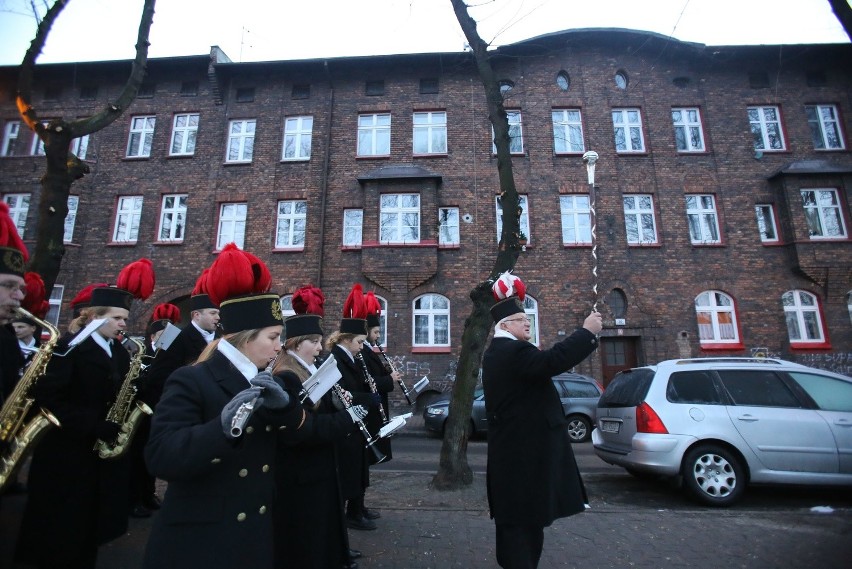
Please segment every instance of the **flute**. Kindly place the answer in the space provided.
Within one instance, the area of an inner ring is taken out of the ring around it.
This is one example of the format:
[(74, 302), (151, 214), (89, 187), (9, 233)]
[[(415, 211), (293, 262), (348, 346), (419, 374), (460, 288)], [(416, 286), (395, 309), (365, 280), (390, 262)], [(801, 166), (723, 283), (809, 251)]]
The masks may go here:
[[(234, 438), (240, 437), (245, 426), (251, 417), (255, 409), (257, 401), (262, 389), (252, 399), (241, 404), (232, 419), (231, 426), (231, 436)], [(271, 373), (284, 350), (282, 349), (275, 357), (271, 359), (264, 371)]]
[[(366, 441), (366, 448), (370, 449), (376, 459), (376, 464), (384, 462), (388, 458), (378, 448), (374, 446), (379, 437), (373, 437), (369, 432), (366, 425), (362, 419), (354, 419)], [(351, 405), (344, 390), (339, 384), (335, 383), (332, 387), (336, 396), (341, 402), (346, 410), (348, 411)]]
[[(391, 373), (397, 372), (395, 367), (384, 351), (379, 343), (377, 342), (376, 346), (384, 360), (387, 367)], [(400, 372), (400, 377), (398, 380), (399, 385), (409, 405), (413, 405), (414, 401), (411, 399), (409, 390), (405, 384), (402, 379), (402, 375)]]

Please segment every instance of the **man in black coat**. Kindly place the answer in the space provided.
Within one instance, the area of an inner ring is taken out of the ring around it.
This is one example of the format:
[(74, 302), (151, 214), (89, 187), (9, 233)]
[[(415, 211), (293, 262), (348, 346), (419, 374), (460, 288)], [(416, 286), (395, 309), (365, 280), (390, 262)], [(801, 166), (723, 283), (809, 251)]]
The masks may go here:
[(0, 235), (4, 236), (0, 242), (0, 405), (13, 389), (18, 379), (23, 360), (15, 334), (8, 325), (17, 314), (17, 310), (25, 296), (26, 289), (24, 277), (24, 268), (28, 256), (25, 246), (18, 235), (14, 224), (9, 215), (8, 203), (0, 202)]
[[(484, 355), (482, 373), (489, 432), (487, 485), (490, 513), (496, 524), (496, 552), (498, 564), (505, 569), (534, 568), (538, 566), (543, 544), (543, 529), (559, 518), (582, 512), (587, 499), (567, 434), (567, 421), (564, 416), (559, 395), (551, 379), (554, 375), (568, 370), (582, 361), (598, 347), (596, 335), (602, 328), (601, 314), (594, 312), (585, 319), (583, 326), (548, 350), (541, 350), (530, 343), (530, 321), (522, 307), (523, 285), (509, 286), (509, 295), (490, 309), (495, 323), (494, 337)], [(503, 275), (500, 279), (520, 280), (511, 275)], [(515, 290), (521, 292), (516, 296), (511, 294)]]

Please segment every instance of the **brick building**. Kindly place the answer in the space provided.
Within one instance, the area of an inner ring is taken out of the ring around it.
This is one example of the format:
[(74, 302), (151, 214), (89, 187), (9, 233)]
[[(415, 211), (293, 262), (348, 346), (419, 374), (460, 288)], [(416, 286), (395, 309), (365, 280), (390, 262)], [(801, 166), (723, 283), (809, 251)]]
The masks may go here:
[[(514, 174), (523, 203), (522, 228), (529, 238), (516, 270), (527, 283), (537, 342), (546, 347), (579, 324), (593, 303), (590, 191), (582, 154), (597, 151), (595, 191), (599, 293), (605, 318), (601, 349), (577, 370), (607, 379), (622, 368), (672, 357), (767, 354), (852, 374), (852, 258), (850, 209), (852, 161), (848, 151), (852, 100), (852, 45), (706, 46), (632, 30), (596, 29), (551, 34), (499, 48), (497, 61), (511, 123)], [(154, 297), (134, 309), (132, 327), (141, 331), (156, 302), (184, 304), (198, 275), (225, 243), (234, 240), (267, 262), (286, 309), (288, 292), (310, 282), (326, 292), (326, 329), (335, 328), (350, 286), (359, 281), (385, 304), (388, 353), (414, 378), (427, 374), (436, 384), (453, 377), (472, 286), (487, 276), (494, 260), (498, 223), (496, 163), (482, 87), (469, 52), (236, 63), (214, 46), (209, 55), (152, 59), (140, 95), (117, 122), (73, 145), (92, 171), (73, 186), (66, 234), (67, 250), (50, 314), (64, 325), (71, 315), (66, 303), (87, 283), (114, 280), (122, 265), (144, 256), (153, 259), (158, 277)], [(34, 240), (42, 160), (38, 142), (20, 121), (13, 102), (16, 67), (0, 68), (0, 193), (11, 207), (27, 242)], [(39, 65), (32, 101), (43, 119), (88, 116), (118, 95), (130, 70), (130, 61)]]

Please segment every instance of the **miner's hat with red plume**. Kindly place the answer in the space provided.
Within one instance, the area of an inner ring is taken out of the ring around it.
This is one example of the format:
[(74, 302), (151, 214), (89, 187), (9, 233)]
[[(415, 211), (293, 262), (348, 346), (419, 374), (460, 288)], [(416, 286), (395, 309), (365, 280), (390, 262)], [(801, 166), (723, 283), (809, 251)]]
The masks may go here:
[(28, 252), (18, 233), (16, 226), (9, 214), (9, 205), (5, 202), (0, 202), (0, 273), (16, 275), (23, 278), (25, 271), (25, 264), (28, 260)]
[(69, 303), (75, 318), (77, 317), (82, 309), (91, 305), (91, 301), (92, 293), (95, 288), (107, 287), (109, 283), (95, 283), (87, 286), (80, 290), (76, 296)]
[(92, 290), (90, 306), (115, 307), (130, 310), (133, 299), (145, 300), (152, 294), (155, 283), (155, 277), (153, 269), (153, 263), (148, 259), (142, 258), (125, 266), (119, 274), (115, 286), (97, 287)]
[(497, 279), (492, 287), (492, 292), (496, 302), (490, 309), (493, 320), (497, 323), (508, 317), (519, 313), (523, 314), (525, 311), (522, 304), (526, 293), (526, 287), (522, 280), (518, 277), (507, 272), (501, 274)]
[[(40, 275), (34, 272), (28, 272), (24, 274), (26, 290), (25, 297), (21, 302), (21, 307), (39, 319), (44, 319), (49, 309), (49, 302), (45, 299), (46, 295), (45, 285)], [(12, 320), (15, 322), (23, 322), (33, 326), (39, 325), (33, 319), (24, 316), (20, 316)]]
[(365, 297), (366, 319), (366, 324), (368, 329), (380, 326), (381, 306), (378, 300), (372, 291), (369, 291)]
[(210, 268), (202, 286), (213, 304), (219, 306), (221, 321), (225, 333), (230, 334), (246, 330), (257, 329), (284, 324), (279, 296), (268, 292), (271, 284), (271, 276), (265, 264), (257, 257), (240, 249), (233, 243), (229, 243), (222, 250)]
[(176, 305), (168, 303), (162, 303), (155, 306), (147, 332), (149, 336), (163, 330), (169, 323), (177, 325), (181, 319), (180, 309)]
[(367, 311), (362, 286), (356, 283), (352, 288), (344, 304), (343, 316), (340, 327), (340, 332), (345, 333), (359, 335), (367, 335), (366, 323)]
[(323, 335), (322, 322), (324, 314), (324, 295), (321, 289), (309, 285), (297, 289), (292, 296), (292, 303), (293, 309), (296, 313), (285, 320), (286, 339), (311, 335)]
[(212, 302), (208, 294), (203, 290), (206, 290), (206, 280), (210, 269), (206, 267), (197, 280), (194, 288), (191, 294), (190, 301), (190, 309), (193, 311), (205, 309), (218, 309), (219, 307)]

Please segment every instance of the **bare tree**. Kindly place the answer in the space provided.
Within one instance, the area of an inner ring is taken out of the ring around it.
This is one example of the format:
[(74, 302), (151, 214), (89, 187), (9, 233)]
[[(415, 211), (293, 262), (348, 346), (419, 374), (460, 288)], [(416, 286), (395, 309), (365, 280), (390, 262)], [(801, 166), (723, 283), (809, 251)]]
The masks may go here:
[(841, 24), (850, 40), (852, 40), (852, 6), (850, 6), (849, 0), (828, 0), (833, 11), (838, 20)]
[(141, 17), (136, 45), (136, 55), (128, 81), (118, 98), (92, 117), (74, 120), (57, 118), (44, 125), (39, 118), (37, 110), (31, 104), (32, 84), (36, 60), (44, 46), (51, 28), (59, 15), (67, 4), (69, 0), (56, 0), (39, 23), (36, 34), (22, 61), (18, 78), (17, 107), (24, 121), (38, 136), (44, 145), (47, 167), (41, 182), (42, 189), (39, 203), (35, 250), (30, 259), (29, 270), (39, 273), (44, 280), (47, 294), (51, 291), (58, 275), (65, 250), (63, 239), (65, 218), (68, 212), (67, 203), (72, 184), (89, 172), (89, 167), (68, 149), (72, 140), (98, 131), (115, 121), (134, 100), (145, 75), (149, 42), (148, 37), (154, 14), (155, 0), (145, 0)]
[(484, 89), (489, 119), (493, 128), (502, 208), (502, 230), (495, 260), (488, 279), (476, 285), (469, 293), (473, 304), (471, 313), (465, 322), (460, 356), (447, 425), (440, 455), (439, 469), (433, 479), (433, 486), (440, 490), (452, 490), (471, 484), (474, 477), (467, 461), (467, 446), (474, 389), (478, 380), (481, 360), (492, 324), (489, 309), (493, 301), (491, 286), (500, 274), (514, 268), (521, 250), (519, 242), (520, 232), (519, 222), (521, 211), (513, 174), (510, 150), (510, 132), (499, 81), (492, 64), (492, 54), (488, 50), (488, 45), (478, 34), (476, 21), (469, 15), (468, 7), (463, 0), (451, 0), (457, 18), (466, 37)]

